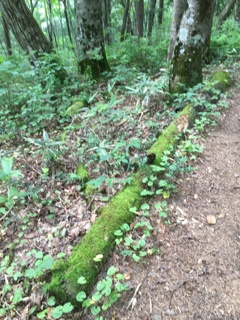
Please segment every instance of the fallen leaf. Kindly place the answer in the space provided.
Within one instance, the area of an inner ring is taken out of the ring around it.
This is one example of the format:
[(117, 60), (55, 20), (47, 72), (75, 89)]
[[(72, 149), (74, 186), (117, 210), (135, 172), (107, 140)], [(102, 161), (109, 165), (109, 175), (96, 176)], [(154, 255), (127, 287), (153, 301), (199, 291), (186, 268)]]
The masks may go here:
[(125, 272), (124, 274), (124, 278), (125, 280), (129, 280), (131, 277), (131, 275), (130, 270), (129, 272)]

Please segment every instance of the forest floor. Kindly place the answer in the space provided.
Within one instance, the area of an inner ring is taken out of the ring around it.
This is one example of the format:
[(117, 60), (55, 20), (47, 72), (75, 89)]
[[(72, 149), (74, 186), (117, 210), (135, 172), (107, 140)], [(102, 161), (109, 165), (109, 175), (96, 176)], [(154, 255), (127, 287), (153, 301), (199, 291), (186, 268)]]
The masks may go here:
[[(118, 319), (125, 320), (129, 319), (160, 320), (174, 319), (178, 320), (217, 319), (235, 320), (240, 319), (240, 110), (239, 106), (240, 92), (235, 90), (233, 97), (227, 99), (230, 107), (222, 117), (220, 124), (208, 133), (204, 142), (204, 151), (198, 160), (197, 171), (188, 174), (178, 181), (178, 193), (174, 195), (169, 203), (171, 210), (168, 214), (171, 218), (172, 223), (167, 226), (161, 224), (157, 225), (155, 244), (159, 244), (161, 253), (148, 259), (143, 263), (130, 262), (116, 254), (114, 254), (108, 265), (118, 265), (120, 271), (129, 271), (132, 290), (126, 292), (119, 302), (113, 306), (105, 319)], [(155, 213), (151, 211), (150, 216), (154, 217)]]
[[(159, 254), (149, 256), (137, 262), (120, 254), (118, 245), (99, 276), (100, 280), (104, 278), (109, 267), (114, 266), (123, 274), (130, 288), (101, 316), (106, 320), (167, 320), (171, 319), (182, 320), (209, 319), (223, 320), (240, 319), (240, 138), (240, 111), (239, 106), (240, 92), (236, 85), (229, 90), (227, 97), (229, 108), (223, 111), (218, 126), (209, 128), (202, 143), (204, 152), (194, 160), (193, 166), (198, 169), (180, 176), (176, 182), (178, 191), (167, 200), (169, 208), (168, 217), (170, 224), (165, 224), (154, 205), (160, 201), (160, 196), (156, 196), (151, 199), (149, 221), (153, 229), (151, 237), (151, 246), (160, 250)], [(0, 306), (9, 307), (1, 319), (37, 319), (41, 318), (30, 314), (31, 306), (37, 306), (37, 312), (46, 309), (48, 297), (44, 297), (41, 283), (34, 276), (52, 263), (59, 252), (68, 255), (97, 217), (97, 209), (106, 204), (103, 195), (93, 196), (91, 200), (81, 197), (77, 183), (69, 183), (57, 177), (58, 171), (52, 171), (49, 179), (42, 179), (42, 168), (46, 167), (44, 155), (31, 143), (26, 150), (26, 143), (22, 144), (23, 137), (18, 137), (11, 145), (4, 144), (2, 148), (9, 152), (13, 149), (16, 168), (24, 172), (23, 182), (28, 186), (34, 184), (33, 190), (38, 189), (38, 198), (43, 202), (35, 204), (31, 199), (19, 204), (10, 217), (10, 211), (1, 218), (0, 222), (8, 221), (6, 231), (0, 235), (0, 280), (1, 288)], [(149, 133), (146, 123), (157, 114), (158, 103), (145, 114), (144, 109), (137, 110), (137, 104), (134, 99), (127, 102), (133, 106), (131, 111), (127, 103), (119, 118), (119, 127), (110, 119), (107, 125), (112, 124), (113, 136), (118, 130), (123, 136), (126, 131), (128, 140), (136, 136), (141, 140), (151, 140), (156, 132)], [(74, 152), (69, 148), (69, 157), (62, 154), (60, 158), (61, 172), (75, 172), (78, 161), (73, 157)], [(88, 311), (78, 312), (65, 315), (62, 319), (95, 319)], [(164, 116), (158, 115), (154, 129), (158, 131), (171, 120)], [(77, 140), (77, 134), (82, 138), (83, 130), (71, 133), (70, 141)], [(116, 188), (108, 188), (108, 194), (113, 195), (123, 186), (119, 183)], [(48, 309), (41, 319), (52, 319), (51, 314), (52, 308)], [(100, 120), (94, 114), (87, 124), (92, 131), (93, 119)], [(25, 271), (26, 267), (30, 281), (24, 287)], [(18, 290), (20, 289), (19, 300), (10, 305)], [(105, 130), (102, 134), (97, 133), (104, 143)], [(35, 260), (44, 262), (37, 269)], [(8, 259), (14, 262), (13, 266), (8, 268)], [(79, 148), (78, 144), (72, 143), (73, 148)], [(132, 123), (133, 128), (123, 127)], [(11, 245), (17, 238), (16, 247)], [(133, 117), (137, 119), (135, 124)], [(21, 297), (22, 291), (25, 296)]]

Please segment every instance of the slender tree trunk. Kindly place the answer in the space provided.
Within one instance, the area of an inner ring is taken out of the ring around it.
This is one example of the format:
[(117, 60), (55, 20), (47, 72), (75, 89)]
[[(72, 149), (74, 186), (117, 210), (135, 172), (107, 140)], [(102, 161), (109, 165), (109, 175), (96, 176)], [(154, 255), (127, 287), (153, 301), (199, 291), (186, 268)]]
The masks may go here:
[[(173, 33), (175, 44), (173, 48), (173, 55), (171, 61), (170, 88), (170, 92), (184, 92), (186, 87), (192, 87), (202, 81), (202, 59), (206, 45), (209, 40), (211, 32), (212, 20), (215, 0), (187, 0), (187, 7), (183, 13), (182, 18), (180, 23), (175, 21), (173, 15), (173, 22), (178, 30), (177, 35)], [(179, 8), (180, 0), (176, 0), (174, 3), (175, 7), (172, 15), (176, 14), (176, 8)], [(175, 16), (175, 18), (179, 19), (179, 16)]]
[(45, 6), (45, 1), (44, 1), (46, 17), (48, 33), (50, 42), (51, 42), (52, 45), (53, 43), (53, 31), (52, 14), (52, 5), (51, 0), (48, 0), (46, 5)]
[(138, 38), (142, 38), (143, 37), (144, 29), (143, 31), (144, 21), (144, 0), (134, 0), (135, 9), (136, 17), (136, 31)]
[(215, 8), (215, 12), (218, 17), (220, 13), (220, 8), (221, 0), (216, 0)]
[(150, 0), (149, 12), (148, 21), (148, 32), (147, 37), (148, 35), (148, 40), (149, 44), (151, 43), (151, 39), (152, 33), (154, 22), (155, 9), (156, 5), (156, 0)]
[(105, 42), (108, 44), (110, 44), (111, 41), (110, 36), (109, 28), (111, 24), (110, 15), (111, 17), (111, 0), (103, 0), (103, 19), (105, 34)]
[(34, 12), (34, 11), (38, 4), (39, 0), (36, 0), (34, 4), (32, 0), (30, 0), (30, 8), (32, 15)]
[(221, 27), (223, 23), (230, 15), (235, 5), (236, 1), (237, 0), (229, 0), (224, 8), (220, 14), (218, 18), (218, 26)]
[(77, 32), (77, 43), (78, 61), (79, 69), (82, 74), (87, 73), (91, 75), (93, 79), (98, 79), (101, 77), (101, 73), (110, 69), (107, 61), (105, 52), (104, 43), (103, 28), (102, 23), (101, 2), (98, 0), (76, 0), (76, 10)]
[[(124, 12), (122, 25), (120, 35), (120, 40), (121, 42), (124, 41), (125, 37), (125, 33), (127, 25), (127, 22), (129, 14), (130, 4), (130, 0), (127, 0), (124, 8)], [(122, 4), (124, 5), (123, 2)]]
[(164, 7), (164, 0), (159, 0), (159, 4), (158, 15), (158, 25), (161, 25), (163, 21)]
[(72, 38), (70, 25), (69, 20), (67, 8), (67, 4), (66, 0), (62, 0), (64, 8), (64, 15), (66, 22), (67, 31), (69, 39), (71, 44), (73, 44), (73, 42)]
[(8, 26), (4, 17), (2, 17), (2, 21), (4, 33), (5, 45), (6, 45), (7, 55), (10, 56), (12, 55), (12, 48), (10, 34)]
[(236, 0), (235, 16), (235, 21), (239, 23), (240, 21), (240, 0)]

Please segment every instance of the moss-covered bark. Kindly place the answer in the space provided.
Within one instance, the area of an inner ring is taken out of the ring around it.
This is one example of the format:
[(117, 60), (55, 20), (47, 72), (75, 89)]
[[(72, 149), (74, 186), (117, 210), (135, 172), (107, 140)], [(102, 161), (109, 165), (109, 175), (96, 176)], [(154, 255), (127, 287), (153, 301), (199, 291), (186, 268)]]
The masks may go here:
[[(75, 297), (79, 291), (89, 292), (96, 279), (97, 276), (101, 269), (102, 265), (108, 257), (115, 245), (115, 239), (114, 232), (124, 223), (131, 223), (135, 216), (128, 210), (133, 206), (138, 208), (146, 199), (140, 195), (142, 187), (141, 180), (150, 169), (149, 165), (133, 175), (133, 182), (122, 189), (111, 201), (107, 206), (103, 208), (100, 216), (95, 222), (91, 228), (78, 245), (74, 249), (68, 260), (61, 260), (55, 263), (52, 272), (53, 276), (49, 288), (50, 293), (54, 295), (61, 302), (65, 302), (70, 301), (75, 304), (77, 303)], [(175, 138), (182, 132), (179, 126), (179, 119), (187, 119), (187, 124), (189, 128), (192, 126), (197, 115), (197, 110), (193, 104), (188, 104), (179, 115), (162, 134), (149, 150), (149, 152), (156, 154), (155, 165), (159, 164), (164, 151), (168, 149), (170, 145), (176, 145), (179, 140)], [(84, 276), (88, 282), (83, 285), (78, 284), (77, 281), (80, 276)], [(103, 259), (100, 263), (93, 260), (99, 254), (103, 254)], [(230, 79), (226, 73), (224, 78), (218, 78), (221, 83), (226, 83), (226, 78)], [(215, 86), (217, 82), (215, 82), (215, 77), (212, 77)]]
[[(202, 82), (202, 60), (203, 56), (209, 55), (209, 48), (213, 13), (215, 0), (187, 0), (187, 9), (179, 15), (175, 15), (176, 8), (174, 8), (172, 25), (171, 38), (169, 49), (169, 59), (171, 59), (169, 90), (173, 93), (184, 92), (188, 87), (192, 87), (201, 82)], [(183, 11), (184, 0), (174, 0), (174, 7), (180, 4)], [(178, 21), (175, 20), (178, 16)], [(181, 24), (179, 21), (181, 17)]]
[(76, 10), (77, 32), (77, 45), (78, 61), (79, 71), (83, 74), (87, 74), (94, 79), (97, 80), (101, 77), (102, 72), (110, 70), (105, 53), (102, 21), (101, 4), (100, 0), (77, 0), (76, 3)]

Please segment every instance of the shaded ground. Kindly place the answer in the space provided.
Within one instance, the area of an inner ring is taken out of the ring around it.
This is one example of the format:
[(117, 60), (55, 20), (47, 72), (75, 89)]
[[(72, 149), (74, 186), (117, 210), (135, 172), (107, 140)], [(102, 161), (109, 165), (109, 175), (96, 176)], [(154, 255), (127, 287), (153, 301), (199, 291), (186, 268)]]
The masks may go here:
[[(118, 304), (113, 307), (105, 319), (129, 319), (160, 320), (175, 319), (179, 320), (196, 319), (227, 319), (240, 319), (240, 160), (240, 110), (238, 102), (240, 94), (235, 93), (234, 98), (228, 100), (231, 107), (222, 118), (221, 124), (209, 133), (204, 145), (204, 151), (197, 164), (198, 170), (194, 173), (185, 175), (184, 179), (178, 181), (178, 192), (170, 202), (171, 209), (169, 215), (173, 224), (165, 227), (155, 219), (156, 214), (151, 211), (151, 219), (155, 222), (156, 234), (155, 245), (160, 245), (161, 255), (148, 259), (145, 264), (137, 264), (125, 260), (119, 261), (119, 256), (115, 255), (110, 262), (110, 266), (118, 264), (121, 272), (131, 272), (131, 277), (129, 281), (133, 291), (128, 291)], [(216, 224), (210, 224), (207, 219), (208, 215), (213, 215), (216, 219)]]

